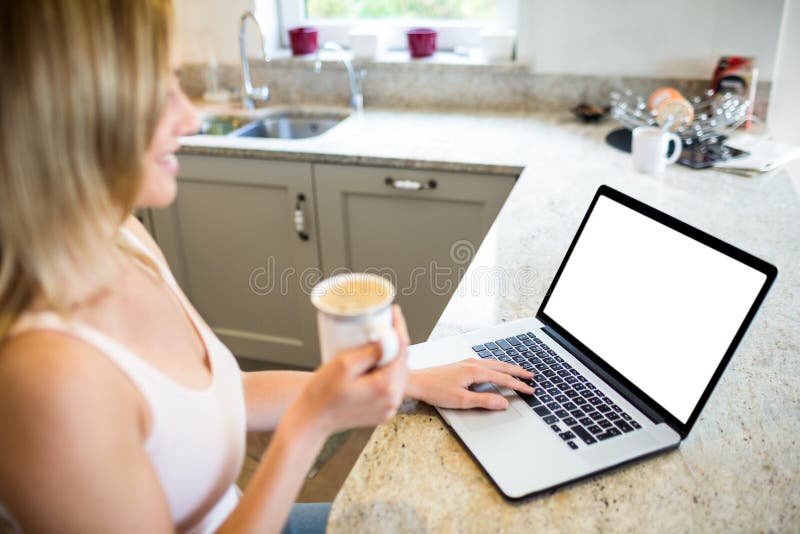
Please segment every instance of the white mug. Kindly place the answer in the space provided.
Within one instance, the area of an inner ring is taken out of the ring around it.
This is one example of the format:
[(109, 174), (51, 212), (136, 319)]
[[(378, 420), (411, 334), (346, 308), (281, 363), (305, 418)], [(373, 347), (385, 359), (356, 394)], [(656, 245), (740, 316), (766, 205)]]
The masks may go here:
[[(399, 340), (393, 327), (392, 310), (391, 306), (396, 294), (393, 284), (384, 278), (374, 274), (364, 273), (347, 273), (334, 276), (317, 284), (312, 291), (311, 298), (312, 304), (318, 309), (317, 320), (322, 362), (325, 363), (344, 350), (354, 348), (372, 342), (380, 342), (382, 354), (378, 366), (383, 366), (395, 358), (399, 351)], [(347, 281), (355, 278), (367, 278), (379, 284), (385, 297), (379, 303), (353, 311), (344, 311), (333, 308), (322, 301), (321, 297), (328, 291)]]
[[(667, 164), (674, 163), (680, 156), (682, 145), (680, 137), (675, 134), (656, 127), (646, 126), (641, 126), (633, 129), (632, 142), (633, 165), (636, 170), (658, 177), (663, 173)], [(672, 156), (667, 156), (670, 140), (675, 143)]]

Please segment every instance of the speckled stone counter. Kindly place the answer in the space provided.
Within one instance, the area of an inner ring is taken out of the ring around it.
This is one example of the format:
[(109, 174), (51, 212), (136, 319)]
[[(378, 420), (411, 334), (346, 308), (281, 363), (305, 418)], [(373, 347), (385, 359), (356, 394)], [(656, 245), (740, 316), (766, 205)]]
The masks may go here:
[[(517, 503), (506, 501), (432, 408), (409, 400), (399, 415), (376, 430), (335, 501), (329, 524), (329, 532), (597, 532), (800, 531), (800, 406), (798, 391), (800, 368), (800, 203), (789, 170), (753, 179), (671, 166), (661, 181), (633, 172), (629, 156), (606, 146), (603, 138), (614, 125), (582, 126), (554, 114), (537, 118), (503, 118), (482, 124), (486, 118), (459, 118), (452, 127), (462, 133), (447, 140), (448, 156), (491, 165), (520, 165), (526, 167), (431, 336), (437, 338), (534, 314), (599, 184), (608, 184), (776, 264), (781, 273), (690, 435), (675, 452), (561, 489), (551, 495)], [(491, 292), (478, 280), (488, 272), (509, 284)], [(413, 137), (404, 142), (423, 157), (433, 154)], [(391, 150), (403, 151), (400, 139)]]
[[(776, 264), (781, 273), (689, 437), (675, 452), (561, 489), (551, 495), (513, 504), (504, 499), (432, 408), (409, 400), (395, 419), (377, 428), (335, 501), (329, 523), (329, 532), (688, 532), (800, 531), (800, 404), (798, 390), (800, 361), (800, 201), (789, 170), (752, 179), (711, 171), (695, 171), (672, 165), (661, 181), (633, 172), (629, 156), (605, 145), (604, 138), (615, 124), (579, 125), (566, 113), (514, 116), (441, 114), (367, 110), (319, 137), (297, 141), (196, 137), (185, 140), (183, 152), (320, 162), (521, 175), (433, 332), (433, 339), (534, 314), (599, 184), (608, 184)], [(487, 291), (486, 272), (497, 282)], [(800, 184), (800, 169), (794, 168), (794, 179)]]
[[(332, 129), (316, 137), (292, 140), (282, 139), (235, 138), (218, 136), (195, 136), (183, 138), (181, 153), (354, 165), (362, 165), (519, 176), (531, 156), (555, 163), (562, 155), (551, 152), (552, 143), (561, 135), (581, 128), (567, 113), (556, 113), (532, 115), (466, 115), (454, 113), (434, 113), (381, 110), (370, 110), (354, 113)], [(350, 112), (340, 108), (318, 108), (322, 111)], [(563, 129), (551, 128), (555, 124), (564, 124)]]

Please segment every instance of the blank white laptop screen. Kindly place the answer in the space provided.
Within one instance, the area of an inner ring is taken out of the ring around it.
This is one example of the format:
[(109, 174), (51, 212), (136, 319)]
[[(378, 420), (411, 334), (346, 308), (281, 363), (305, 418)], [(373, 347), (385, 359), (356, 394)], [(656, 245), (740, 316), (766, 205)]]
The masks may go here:
[(767, 275), (604, 196), (600, 196), (545, 307), (546, 314), (678, 419), (686, 423), (763, 285)]

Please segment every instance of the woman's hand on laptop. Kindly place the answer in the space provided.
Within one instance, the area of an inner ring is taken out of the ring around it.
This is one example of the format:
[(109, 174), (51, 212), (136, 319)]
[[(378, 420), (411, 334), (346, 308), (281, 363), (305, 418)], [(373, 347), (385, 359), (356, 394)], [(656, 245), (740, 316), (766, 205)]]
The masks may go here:
[(533, 394), (534, 389), (521, 380), (515, 378), (530, 380), (534, 375), (519, 366), (492, 360), (467, 359), (456, 363), (424, 369), (410, 373), (406, 390), (406, 395), (435, 406), (446, 408), (465, 409), (478, 407), (493, 410), (501, 410), (507, 408), (508, 402), (501, 394), (476, 392), (467, 389), (472, 385), (484, 383), (492, 383), (527, 394)]

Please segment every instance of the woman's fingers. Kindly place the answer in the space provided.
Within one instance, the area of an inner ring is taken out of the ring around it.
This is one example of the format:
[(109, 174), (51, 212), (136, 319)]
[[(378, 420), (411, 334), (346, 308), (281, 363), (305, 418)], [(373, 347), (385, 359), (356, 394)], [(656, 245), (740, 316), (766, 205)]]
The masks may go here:
[[(512, 376), (510, 373), (514, 369), (507, 369), (515, 366), (506, 364), (508, 367), (501, 367), (499, 372), (485, 366), (478, 369), (480, 370), (472, 377), (476, 383), (492, 383), (496, 385), (517, 391), (524, 394), (532, 395), (534, 392), (534, 388), (522, 381), (514, 378), (514, 376), (522, 376), (516, 373)], [(506, 408), (508, 404), (508, 400), (500, 394), (492, 393), (480, 393), (466, 390), (462, 399), (465, 404), (462, 408), (471, 408), (478, 407), (493, 410), (501, 410)], [(521, 368), (518, 368), (524, 373), (531, 374)]]
[(490, 410), (502, 410), (508, 407), (508, 401), (501, 395), (494, 393), (480, 393), (467, 390), (462, 399), (462, 404), (461, 408), (465, 409), (474, 408), (482, 408)]
[(381, 357), (381, 347), (379, 343), (369, 343), (362, 346), (344, 351), (340, 356), (346, 368), (347, 376), (354, 378), (364, 373), (378, 363)]
[(410, 344), (410, 340), (405, 319), (399, 305), (395, 304), (392, 306), (393, 324), (402, 344), (408, 345)]
[(392, 376), (401, 376), (408, 373), (407, 364), (407, 351), (400, 351), (394, 359), (381, 368), (381, 372), (385, 372)]
[(401, 351), (395, 358), (385, 365), (375, 370), (365, 377), (377, 384), (383, 384), (393, 397), (401, 397), (405, 389), (405, 384), (408, 372), (407, 363), (407, 351)]
[(534, 373), (528, 371), (520, 366), (494, 360), (466, 360), (478, 362), (481, 366), (495, 371), (504, 373), (508, 375), (529, 379), (533, 377)]
[(483, 369), (475, 378), (476, 382), (485, 383), (489, 382), (518, 391), (522, 393), (533, 394), (534, 389), (524, 382), (506, 374), (488, 369)]

